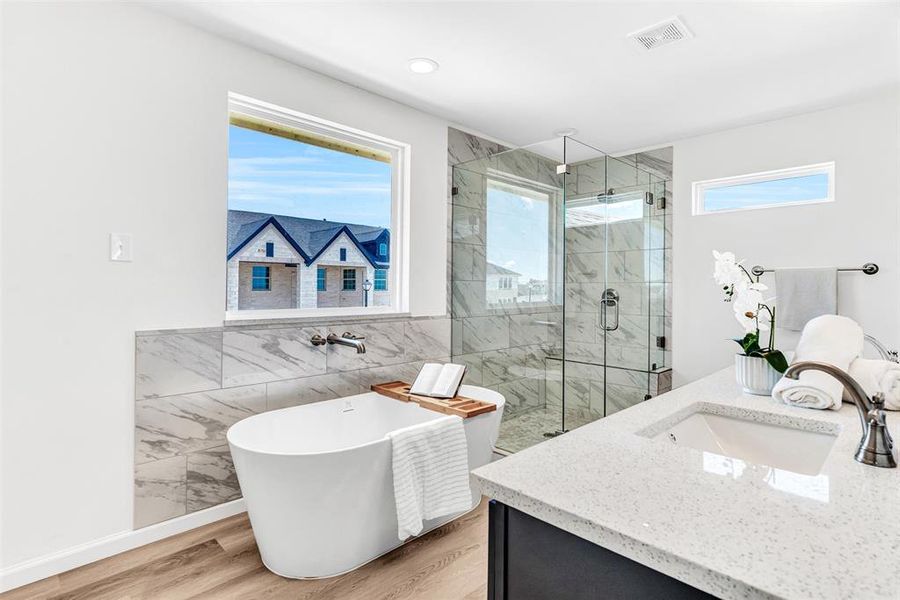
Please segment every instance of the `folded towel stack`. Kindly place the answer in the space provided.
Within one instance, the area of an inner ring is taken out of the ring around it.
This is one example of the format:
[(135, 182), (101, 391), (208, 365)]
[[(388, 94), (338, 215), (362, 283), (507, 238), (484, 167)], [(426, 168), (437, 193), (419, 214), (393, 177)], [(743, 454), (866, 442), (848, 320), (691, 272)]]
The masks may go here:
[(860, 384), (863, 389), (870, 397), (879, 392), (885, 395), (885, 408), (889, 410), (900, 410), (900, 365), (891, 361), (860, 358), (856, 358), (851, 364), (849, 372), (850, 376)]
[[(793, 362), (814, 361), (827, 363), (848, 372), (851, 365), (860, 355), (863, 349), (864, 335), (862, 328), (852, 319), (835, 315), (823, 315), (810, 320), (803, 329)], [(787, 404), (809, 408), (839, 410), (844, 390), (842, 384), (832, 377), (822, 372), (810, 370), (800, 374), (796, 380), (783, 377), (775, 386), (772, 393), (774, 398)]]
[(392, 443), (393, 479), (398, 525), (398, 538), (403, 540), (422, 531), (424, 520), (455, 514), (471, 509), (473, 501), (469, 475), (467, 441), (462, 419), (457, 416), (446, 416), (420, 424), (396, 430), (386, 435)]

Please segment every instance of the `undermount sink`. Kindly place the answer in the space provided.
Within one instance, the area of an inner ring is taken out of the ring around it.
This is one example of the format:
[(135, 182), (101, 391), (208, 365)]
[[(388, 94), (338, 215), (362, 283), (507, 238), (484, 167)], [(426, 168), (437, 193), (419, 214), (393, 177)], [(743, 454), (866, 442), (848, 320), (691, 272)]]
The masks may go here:
[(692, 413), (652, 437), (666, 439), (674, 444), (762, 465), (806, 475), (818, 475), (836, 439), (836, 434), (812, 431), (705, 412), (701, 410)]

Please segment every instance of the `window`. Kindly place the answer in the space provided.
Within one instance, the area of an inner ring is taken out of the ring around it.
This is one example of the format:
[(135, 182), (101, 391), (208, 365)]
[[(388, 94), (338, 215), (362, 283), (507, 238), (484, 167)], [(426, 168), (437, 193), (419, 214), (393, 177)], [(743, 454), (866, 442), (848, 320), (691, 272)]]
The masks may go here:
[(343, 275), (342, 280), (343, 280), (342, 291), (356, 291), (356, 269), (343, 269)]
[[(485, 289), (487, 305), (492, 306), (514, 303), (543, 303), (548, 301), (548, 283), (550, 279), (550, 248), (554, 246), (552, 242), (551, 217), (551, 196), (554, 192), (538, 183), (513, 181), (499, 176), (487, 179), (486, 266), (486, 278)], [(537, 287), (519, 289), (519, 282), (533, 281)]]
[(387, 284), (387, 269), (374, 269), (374, 291), (385, 291), (388, 289)]
[(317, 292), (326, 291), (326, 281), (327, 269), (323, 268), (317, 268)]
[(381, 257), (387, 256), (388, 250), (388, 245), (385, 243), (380, 243), (379, 245), (379, 249), (378, 253)]
[[(370, 312), (403, 312), (408, 310), (408, 270), (404, 267), (409, 237), (402, 234), (409, 203), (405, 171), (410, 162), (410, 145), (235, 94), (229, 94), (226, 319), (240, 319), (242, 310), (284, 311), (274, 314), (243, 315), (244, 319), (288, 316), (364, 314)], [(348, 261), (356, 269), (385, 269), (385, 290), (376, 306), (366, 306), (363, 297), (307, 293), (315, 281), (317, 292), (343, 285), (349, 291), (357, 291), (364, 275), (341, 276)], [(291, 293), (249, 295), (252, 290), (283, 289)], [(262, 263), (271, 268), (266, 276), (251, 267)], [(330, 284), (319, 268), (333, 270)], [(386, 254), (378, 256), (379, 242), (385, 241)], [(388, 252), (397, 258), (399, 265), (389, 264)], [(389, 239), (394, 235), (400, 236), (392, 248)], [(347, 255), (354, 247), (367, 250)]]
[(270, 276), (270, 267), (266, 266), (253, 266), (251, 275), (252, 283), (251, 287), (253, 291), (265, 291), (270, 290), (271, 279)]
[(632, 220), (639, 220), (643, 218), (646, 199), (645, 193), (640, 191), (605, 194), (598, 198), (596, 194), (580, 197), (566, 196), (566, 228), (574, 228), (616, 223)]
[(693, 214), (698, 215), (744, 210), (829, 202), (834, 201), (834, 162), (696, 182), (692, 184), (693, 206)]

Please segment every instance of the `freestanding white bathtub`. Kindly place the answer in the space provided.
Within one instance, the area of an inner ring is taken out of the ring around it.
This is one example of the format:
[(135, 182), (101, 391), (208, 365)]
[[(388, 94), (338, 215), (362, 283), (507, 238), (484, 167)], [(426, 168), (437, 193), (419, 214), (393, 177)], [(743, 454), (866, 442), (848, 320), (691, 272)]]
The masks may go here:
[[(354, 569), (403, 544), (399, 539), (392, 480), (391, 443), (385, 436), (390, 431), (443, 416), (439, 413), (370, 392), (353, 396), (262, 413), (240, 421), (229, 429), (227, 437), (250, 519), (263, 562), (273, 573), (292, 578), (320, 578), (338, 575)], [(470, 470), (490, 462), (505, 402), (501, 394), (481, 387), (462, 386), (461, 395), (497, 404), (497, 410), (464, 420)], [(423, 533), (461, 515), (425, 521)], [(472, 486), (473, 509), (480, 500), (481, 493), (473, 479)]]

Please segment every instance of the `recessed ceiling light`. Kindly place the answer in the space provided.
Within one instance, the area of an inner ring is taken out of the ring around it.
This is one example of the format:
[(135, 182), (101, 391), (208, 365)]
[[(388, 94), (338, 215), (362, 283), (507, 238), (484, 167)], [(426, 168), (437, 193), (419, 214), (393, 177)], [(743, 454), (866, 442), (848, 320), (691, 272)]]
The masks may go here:
[(426, 74), (434, 72), (439, 68), (439, 64), (435, 61), (429, 58), (419, 57), (421, 58), (413, 58), (408, 61), (408, 67), (413, 73), (422, 74)]
[(573, 128), (561, 128), (554, 131), (553, 134), (556, 137), (570, 137), (574, 136), (578, 134), (577, 130)]

